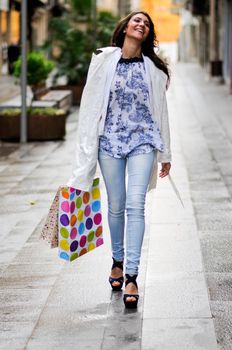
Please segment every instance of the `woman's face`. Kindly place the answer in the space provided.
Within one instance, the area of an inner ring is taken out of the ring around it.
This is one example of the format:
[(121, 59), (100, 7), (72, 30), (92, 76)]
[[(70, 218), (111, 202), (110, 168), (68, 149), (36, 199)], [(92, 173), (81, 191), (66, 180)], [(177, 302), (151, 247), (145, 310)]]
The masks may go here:
[(132, 38), (137, 39), (142, 42), (146, 39), (149, 33), (150, 29), (150, 24), (149, 20), (144, 14), (140, 13), (136, 14), (137, 15), (132, 16), (128, 23), (126, 29), (125, 27), (126, 32), (126, 36)]

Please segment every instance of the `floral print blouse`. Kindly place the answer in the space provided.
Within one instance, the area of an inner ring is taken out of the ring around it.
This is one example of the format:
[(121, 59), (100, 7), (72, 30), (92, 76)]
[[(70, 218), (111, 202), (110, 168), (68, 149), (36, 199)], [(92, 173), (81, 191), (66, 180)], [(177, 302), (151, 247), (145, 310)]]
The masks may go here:
[(155, 149), (163, 151), (164, 147), (163, 143), (157, 123), (153, 120), (149, 103), (149, 92), (145, 77), (145, 67), (143, 58), (137, 58), (127, 59), (121, 58), (118, 63), (111, 87), (107, 112), (103, 135), (99, 138), (99, 149), (116, 158), (122, 158), (133, 155), (148, 153)]

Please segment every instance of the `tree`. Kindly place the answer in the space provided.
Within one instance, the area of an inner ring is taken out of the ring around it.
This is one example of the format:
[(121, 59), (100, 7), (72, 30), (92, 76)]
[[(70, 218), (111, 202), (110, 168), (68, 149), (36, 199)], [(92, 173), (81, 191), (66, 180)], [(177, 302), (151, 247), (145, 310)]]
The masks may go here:
[(70, 0), (70, 1), (72, 8), (75, 12), (77, 14), (80, 16), (83, 16), (88, 18), (89, 20), (91, 16), (92, 4), (92, 0)]

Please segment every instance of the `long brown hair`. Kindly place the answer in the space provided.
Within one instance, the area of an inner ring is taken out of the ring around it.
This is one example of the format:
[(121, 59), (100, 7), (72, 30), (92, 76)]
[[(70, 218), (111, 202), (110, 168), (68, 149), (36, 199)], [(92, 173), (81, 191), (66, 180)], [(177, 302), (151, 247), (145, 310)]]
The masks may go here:
[(168, 79), (168, 84), (170, 79), (170, 74), (167, 63), (162, 60), (154, 51), (154, 48), (158, 47), (158, 42), (157, 37), (155, 31), (154, 24), (149, 14), (143, 11), (134, 11), (120, 21), (116, 27), (112, 36), (111, 43), (112, 46), (116, 46), (122, 48), (124, 43), (125, 35), (124, 31), (127, 26), (128, 23), (132, 17), (138, 14), (142, 14), (146, 16), (148, 18), (150, 26), (149, 34), (142, 44), (142, 53), (150, 58), (156, 66), (158, 68), (164, 72), (167, 75)]

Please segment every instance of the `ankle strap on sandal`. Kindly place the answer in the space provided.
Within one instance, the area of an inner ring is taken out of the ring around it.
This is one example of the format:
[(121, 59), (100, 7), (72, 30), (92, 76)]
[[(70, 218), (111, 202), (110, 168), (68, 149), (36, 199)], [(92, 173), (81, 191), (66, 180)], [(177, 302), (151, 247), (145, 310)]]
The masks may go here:
[(126, 278), (125, 285), (126, 287), (129, 283), (133, 283), (136, 287), (137, 288), (138, 288), (136, 280), (138, 275), (137, 274), (133, 275), (126, 274), (125, 276)]
[(113, 261), (112, 269), (116, 267), (121, 268), (119, 269), (123, 270), (123, 261), (117, 261), (113, 258), (112, 257)]

